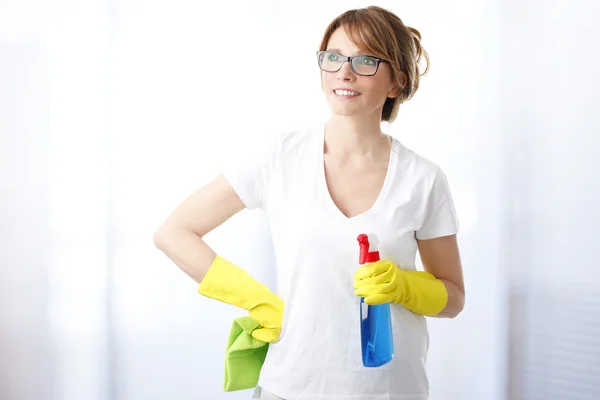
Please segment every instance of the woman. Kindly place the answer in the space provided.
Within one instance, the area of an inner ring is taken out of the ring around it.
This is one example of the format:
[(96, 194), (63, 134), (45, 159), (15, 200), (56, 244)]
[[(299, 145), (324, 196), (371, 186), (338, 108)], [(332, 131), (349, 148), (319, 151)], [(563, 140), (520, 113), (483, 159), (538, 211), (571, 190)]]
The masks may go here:
[[(464, 307), (464, 292), (461, 263), (456, 238), (458, 222), (445, 176), (437, 165), (420, 156), (381, 131), (381, 121), (394, 121), (401, 103), (411, 98), (419, 87), (419, 60), (424, 55), (418, 30), (405, 26), (397, 16), (377, 6), (342, 13), (326, 30), (317, 57), (321, 72), (322, 89), (333, 114), (323, 126), (276, 136), (263, 154), (228, 170), (185, 200), (155, 234), (155, 244), (199, 284), (200, 294), (247, 309), (261, 327), (252, 332), (254, 338), (270, 343), (254, 398), (322, 400), (423, 400), (428, 398), (428, 381), (425, 366), (429, 338), (424, 316), (455, 318)], [(214, 252), (201, 238), (242, 209), (262, 208), (268, 217), (275, 246), (278, 272), (278, 295)], [(364, 368), (361, 361), (359, 317), (360, 296), (369, 304), (391, 303), (395, 349), (395, 359), (379, 368)], [(359, 268), (357, 235), (370, 232), (378, 236), (381, 261)], [(417, 248), (425, 271), (416, 271), (415, 260)]]

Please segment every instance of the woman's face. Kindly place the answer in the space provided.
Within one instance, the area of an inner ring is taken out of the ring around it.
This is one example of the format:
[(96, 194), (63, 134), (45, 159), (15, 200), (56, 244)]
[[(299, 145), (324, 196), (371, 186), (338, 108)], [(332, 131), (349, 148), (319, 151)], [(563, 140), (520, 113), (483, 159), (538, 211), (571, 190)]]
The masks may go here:
[[(389, 97), (395, 97), (399, 94), (392, 79), (392, 69), (387, 63), (380, 63), (377, 73), (372, 76), (363, 76), (355, 74), (351, 68), (349, 62), (345, 62), (339, 71), (335, 72), (321, 71), (322, 87), (330, 108), (334, 114), (341, 116), (353, 116), (373, 114), (380, 117), (385, 100)], [(360, 52), (357, 46), (349, 39), (343, 27), (339, 27), (331, 36), (326, 50), (335, 52), (345, 56), (351, 56), (365, 54)], [(340, 90), (348, 90), (356, 93), (351, 95), (337, 91)]]

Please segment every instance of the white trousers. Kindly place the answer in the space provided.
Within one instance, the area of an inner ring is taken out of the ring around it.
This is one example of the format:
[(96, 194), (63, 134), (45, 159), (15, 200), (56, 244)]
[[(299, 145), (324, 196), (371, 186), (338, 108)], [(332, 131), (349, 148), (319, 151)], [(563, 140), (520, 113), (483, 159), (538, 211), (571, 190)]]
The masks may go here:
[(259, 386), (257, 386), (254, 391), (252, 399), (255, 400), (286, 400), (273, 394), (263, 389)]

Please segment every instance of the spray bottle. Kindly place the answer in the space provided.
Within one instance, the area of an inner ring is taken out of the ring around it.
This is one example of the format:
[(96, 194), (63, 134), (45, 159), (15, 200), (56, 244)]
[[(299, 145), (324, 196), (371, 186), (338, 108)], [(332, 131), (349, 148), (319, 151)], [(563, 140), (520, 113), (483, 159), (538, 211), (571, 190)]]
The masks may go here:
[[(390, 303), (378, 305), (369, 305), (364, 302), (364, 298), (361, 298), (360, 303), (361, 338), (362, 358), (364, 367), (379, 367), (391, 361), (394, 356), (394, 348), (390, 308)], [(375, 235), (360, 234), (357, 239), (360, 247), (359, 264), (371, 263), (379, 260), (378, 240)]]

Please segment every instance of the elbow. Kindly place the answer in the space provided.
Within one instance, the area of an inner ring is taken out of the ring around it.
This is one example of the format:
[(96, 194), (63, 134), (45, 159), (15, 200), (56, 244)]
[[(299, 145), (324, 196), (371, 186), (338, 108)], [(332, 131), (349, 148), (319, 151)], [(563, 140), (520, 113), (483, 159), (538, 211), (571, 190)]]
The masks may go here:
[(464, 293), (460, 292), (456, 297), (451, 311), (448, 314), (448, 318), (455, 318), (460, 314), (461, 314), (464, 309), (465, 303), (465, 298)]
[(156, 247), (160, 249), (162, 247), (163, 243), (163, 235), (161, 231), (160, 230), (156, 230), (153, 236), (153, 242), (155, 246)]
[(159, 227), (154, 233), (153, 238), (153, 242), (156, 247), (161, 250), (164, 250), (165, 247), (169, 237), (170, 237), (168, 230), (163, 227)]
[(462, 313), (462, 312), (464, 308), (464, 302), (458, 306), (453, 314), (450, 318), (455, 318)]
[(168, 219), (157, 227), (154, 233), (153, 238), (153, 242), (155, 246), (159, 249), (164, 251), (167, 246), (172, 243), (174, 239), (180, 236), (180, 232), (184, 229), (176, 223), (172, 219)]
[(445, 307), (437, 316), (439, 318), (446, 318), (451, 319), (455, 318), (463, 311), (465, 303), (465, 298), (464, 293), (460, 292), (451, 292), (448, 298), (448, 301)]
[(463, 285), (458, 285), (451, 281), (442, 279), (443, 282), (446, 288), (447, 296), (447, 300), (445, 308), (440, 312), (439, 317), (444, 318), (455, 318), (463, 311), (465, 304), (465, 293)]
[(178, 223), (173, 220), (167, 220), (155, 230), (153, 237), (153, 242), (156, 247), (162, 250), (175, 240), (181, 240), (182, 235), (186, 235), (190, 232), (203, 239), (204, 234), (189, 226)]

